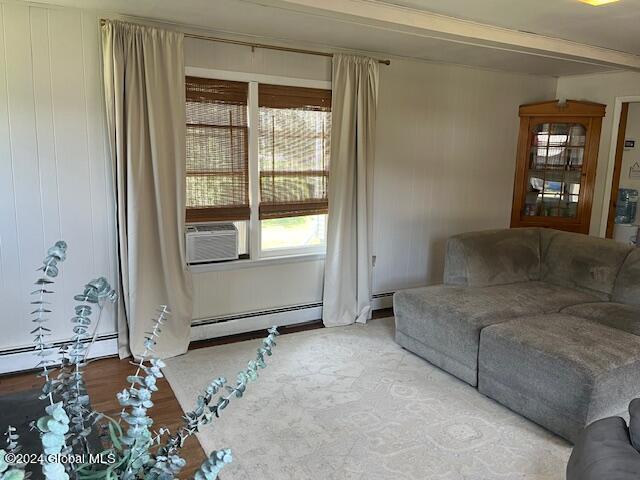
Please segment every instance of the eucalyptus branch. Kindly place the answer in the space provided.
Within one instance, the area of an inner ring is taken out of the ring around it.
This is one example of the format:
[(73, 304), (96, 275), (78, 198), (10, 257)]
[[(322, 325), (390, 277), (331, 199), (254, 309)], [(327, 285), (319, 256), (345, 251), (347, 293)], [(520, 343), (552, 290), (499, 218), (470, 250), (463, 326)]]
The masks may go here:
[(195, 409), (184, 414), (183, 419), (184, 424), (175, 435), (170, 436), (166, 444), (159, 449), (162, 455), (175, 453), (179, 449), (183, 447), (187, 438), (198, 431), (200, 427), (205, 424), (203, 419), (210, 414), (209, 406), (213, 398), (227, 382), (226, 378), (220, 377), (214, 380), (207, 386), (203, 395), (199, 395), (197, 399), (197, 404)]
[[(262, 341), (262, 345), (257, 351), (256, 359), (248, 362), (247, 368), (239, 372), (236, 377), (236, 384), (232, 387), (226, 385), (227, 381), (224, 377), (219, 377), (209, 384), (204, 393), (197, 398), (196, 408), (183, 416), (184, 424), (176, 434), (170, 437), (166, 445), (162, 446), (160, 451), (167, 454), (173, 454), (183, 447), (187, 438), (198, 432), (200, 428), (213, 422), (214, 418), (219, 418), (222, 412), (229, 404), (232, 398), (241, 398), (245, 393), (248, 383), (257, 380), (259, 369), (266, 368), (265, 356), (271, 356), (273, 348), (276, 344), (275, 338), (280, 334), (275, 326), (268, 330), (268, 336)], [(210, 404), (214, 397), (223, 387), (227, 389), (228, 395), (220, 395), (213, 405)]]
[[(256, 358), (248, 363), (246, 368), (237, 374), (235, 384), (228, 386), (226, 378), (220, 377), (212, 381), (198, 398), (195, 410), (185, 413), (182, 426), (174, 436), (165, 427), (153, 432), (149, 429), (153, 423), (147, 411), (153, 407), (152, 396), (158, 389), (157, 380), (163, 377), (164, 362), (154, 357), (154, 348), (169, 314), (168, 306), (161, 306), (150, 332), (145, 332), (144, 352), (131, 363), (136, 367), (134, 374), (127, 377), (129, 387), (118, 393), (117, 397), (122, 407), (120, 418), (116, 421), (89, 409), (89, 399), (83, 374), (90, 350), (96, 341), (104, 308), (107, 302), (116, 300), (116, 293), (102, 276), (85, 285), (83, 292), (73, 297), (78, 303), (74, 310), (72, 339), (59, 350), (60, 357), (54, 360), (49, 358), (54, 352), (53, 346), (45, 340), (52, 334), (45, 324), (50, 313), (46, 296), (53, 293), (48, 289), (59, 272), (58, 264), (66, 259), (67, 244), (61, 240), (49, 249), (40, 269), (45, 274), (36, 281), (37, 289), (31, 293), (37, 296), (32, 320), (37, 326), (32, 332), (44, 383), (41, 399), (49, 398), (46, 414), (33, 423), (39, 430), (44, 457), (42, 468), (46, 480), (123, 480), (174, 480), (187, 462), (178, 455), (187, 438), (218, 418), (234, 398), (243, 397), (248, 384), (258, 378), (258, 371), (266, 367), (265, 358), (271, 354), (278, 333), (274, 326), (257, 351)], [(100, 425), (108, 432), (107, 447), (97, 455), (109, 454), (107, 463), (89, 463), (79, 465), (72, 461), (63, 463), (53, 460), (60, 454), (89, 453), (88, 436), (101, 418), (108, 422)], [(0, 480), (23, 480), (27, 478), (22, 465), (8, 464), (6, 454), (20, 451), (18, 434), (12, 426), (6, 432), (6, 450), (0, 448)], [(214, 480), (222, 468), (232, 460), (231, 450), (213, 451), (195, 474), (196, 480)], [(51, 379), (50, 367), (57, 360), (62, 363), (56, 380)], [(123, 419), (128, 425), (125, 432), (121, 426)], [(96, 307), (98, 311), (96, 321), (92, 320)]]
[(102, 316), (104, 309), (104, 302), (100, 301), (98, 305), (98, 315), (95, 324), (92, 336), (88, 346), (86, 347), (83, 362), (85, 365), (88, 364), (88, 356), (91, 349), (97, 340), (99, 328), (101, 322)]
[[(10, 466), (6, 461), (4, 470), (8, 470), (3, 473), (2, 465), (0, 465), (0, 480), (22, 480), (28, 478), (31, 474), (25, 472), (26, 463), (12, 463)], [(22, 450), (22, 447), (19, 443), (19, 436), (15, 427), (9, 425), (5, 433), (6, 450), (0, 450), (0, 454), (3, 456), (8, 453), (14, 456)]]
[(0, 480), (23, 480), (28, 478), (30, 474), (25, 472), (26, 464), (13, 461), (10, 464), (8, 458), (6, 458), (7, 454), (11, 454), (15, 460), (16, 455), (22, 450), (16, 428), (9, 425), (4, 435), (5, 437), (6, 449), (0, 449)]
[[(228, 406), (231, 399), (242, 397), (249, 382), (257, 380), (259, 369), (266, 368), (265, 355), (272, 356), (272, 349), (276, 346), (275, 337), (280, 334), (275, 326), (268, 330), (269, 334), (263, 341), (263, 346), (258, 349), (256, 359), (248, 362), (247, 368), (237, 374), (235, 387), (226, 386), (228, 395), (220, 395), (215, 405), (211, 406), (207, 404), (205, 408), (200, 408), (200, 401), (198, 408), (191, 414), (192, 423), (187, 422), (181, 431), (179, 447), (183, 445), (187, 437), (198, 431), (200, 427), (212, 422), (214, 418), (219, 418), (222, 411)], [(195, 474), (194, 480), (216, 480), (223, 467), (232, 462), (232, 455), (230, 449), (212, 452)], [(208, 410), (199, 415), (199, 410)], [(188, 413), (185, 417), (188, 421), (190, 417)], [(218, 386), (215, 380), (212, 385)]]
[[(160, 360), (147, 358), (154, 350), (156, 340), (161, 332), (161, 326), (165, 323), (169, 313), (168, 307), (164, 304), (160, 309), (151, 332), (147, 332), (144, 342), (145, 349), (138, 362), (135, 374), (126, 378), (131, 383), (130, 387), (117, 394), (118, 399), (123, 408), (120, 418), (130, 425), (126, 433), (120, 440), (127, 446), (123, 453), (129, 457), (122, 476), (124, 480), (135, 478), (137, 472), (152, 460), (149, 451), (153, 439), (149, 427), (154, 422), (147, 414), (147, 410), (153, 406), (151, 399), (152, 393), (158, 390), (156, 384), (157, 378), (162, 376), (160, 369), (165, 364)], [(143, 370), (147, 376), (139, 375)], [(150, 365), (145, 364), (148, 360)]]
[(6, 453), (16, 454), (18, 453), (23, 449), (19, 443), (19, 436), (15, 427), (9, 425), (5, 433)]
[(53, 312), (46, 306), (50, 303), (45, 300), (45, 296), (54, 293), (46, 288), (55, 282), (51, 279), (57, 277), (59, 272), (58, 263), (63, 262), (66, 258), (67, 243), (63, 241), (58, 241), (53, 246), (48, 249), (47, 254), (43, 261), (43, 265), (38, 269), (43, 271), (44, 275), (34, 283), (39, 287), (30, 294), (33, 295), (38, 295), (38, 299), (30, 303), (36, 305), (36, 309), (30, 313), (36, 316), (31, 320), (37, 325), (35, 329), (30, 332), (34, 337), (35, 349), (40, 360), (36, 367), (42, 367), (41, 375), (45, 380), (42, 390), (41, 398), (49, 397), (49, 404), (54, 405), (52, 390), (54, 386), (50, 378), (49, 370), (49, 366), (56, 363), (55, 360), (47, 358), (53, 354), (53, 346), (46, 342), (46, 337), (51, 335), (51, 330), (43, 325), (49, 320), (45, 316)]
[(115, 303), (117, 299), (117, 294), (114, 289), (112, 289), (108, 282), (103, 276), (89, 283), (90, 290), (85, 289), (84, 293), (88, 301), (97, 303), (99, 311), (93, 332), (91, 341), (87, 347), (86, 346), (83, 362), (86, 363), (91, 348), (96, 342), (104, 308), (105, 302)]
[(213, 451), (196, 472), (194, 476), (194, 480), (216, 480), (223, 467), (232, 462), (232, 457), (231, 450), (225, 449), (226, 450)]
[(107, 300), (115, 301), (116, 294), (104, 277), (99, 277), (86, 284), (82, 293), (73, 297), (78, 303), (75, 307), (75, 316), (70, 320), (74, 323), (72, 340), (70, 345), (66, 345), (61, 349), (62, 357), (62, 368), (59, 376), (60, 382), (58, 390), (61, 394), (64, 406), (68, 409), (71, 419), (71, 426), (68, 435), (72, 446), (79, 446), (82, 452), (89, 452), (87, 437), (91, 434), (93, 425), (100, 416), (88, 408), (90, 401), (86, 389), (83, 372), (88, 351), (88, 347), (86, 343), (87, 333), (92, 322), (91, 317), (93, 310), (92, 305), (97, 305), (101, 312), (103, 303)]
[[(18, 454), (22, 449), (19, 443), (20, 438), (15, 428), (10, 425), (4, 435), (6, 444), (7, 445), (5, 450), (0, 449), (0, 480), (23, 480), (28, 478), (32, 474), (25, 472), (26, 463), (15, 463), (16, 454)], [(11, 464), (6, 457), (8, 453), (12, 455), (14, 459)]]
[[(140, 372), (145, 368), (145, 361), (147, 361), (150, 353), (153, 352), (153, 348), (161, 331), (160, 327), (166, 320), (170, 312), (167, 305), (161, 305), (157, 317), (154, 321), (154, 326), (151, 332), (147, 332), (147, 336), (145, 338), (144, 345), (145, 349), (139, 359), (138, 363), (133, 363), (137, 368), (135, 373), (133, 376), (127, 377), (132, 379), (128, 390), (134, 389), (136, 383), (135, 378), (139, 377)], [(127, 407), (123, 406), (120, 417), (122, 420), (122, 416), (125, 412), (126, 408)], [(160, 360), (156, 360), (156, 362), (161, 363), (163, 367), (165, 363)], [(126, 390), (121, 393), (126, 393)]]
[(49, 460), (62, 452), (65, 447), (65, 435), (69, 430), (69, 426), (70, 420), (61, 402), (45, 407), (46, 415), (38, 419), (36, 425), (41, 434), (41, 442), (43, 449), (44, 459), (42, 465), (42, 471), (46, 480), (68, 480), (69, 476), (65, 471), (65, 465), (58, 462)]
[[(14, 456), (22, 451), (22, 445), (20, 445), (20, 437), (15, 427), (9, 425), (6, 432), (4, 433), (6, 446), (6, 450), (0, 450), (4, 454), (9, 453)], [(20, 480), (28, 478), (32, 474), (25, 472), (26, 463), (12, 463), (10, 468), (7, 462), (6, 467), (7, 471), (3, 474), (0, 467), (0, 479), (5, 480)]]

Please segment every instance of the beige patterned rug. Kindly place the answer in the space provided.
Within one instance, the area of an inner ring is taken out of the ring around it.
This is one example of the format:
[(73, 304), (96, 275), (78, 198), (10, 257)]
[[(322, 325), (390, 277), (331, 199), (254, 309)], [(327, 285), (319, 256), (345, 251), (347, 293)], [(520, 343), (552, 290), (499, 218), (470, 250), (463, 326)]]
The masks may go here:
[[(473, 388), (399, 347), (393, 340), (393, 319), (389, 318), (362, 325), (314, 330), (280, 337), (274, 355), (256, 383), (250, 384), (245, 397), (237, 400), (225, 410), (223, 417), (198, 435), (205, 452), (230, 446), (235, 460), (220, 476), (225, 480), (380, 480), (385, 479), (412, 480), (482, 480), (511, 479), (562, 480), (571, 447), (566, 442), (482, 395)], [(183, 356), (169, 360), (165, 373), (183, 409), (192, 409), (196, 395), (214, 376), (223, 375), (232, 381), (237, 370), (252, 358), (260, 341), (249, 341), (191, 351)]]

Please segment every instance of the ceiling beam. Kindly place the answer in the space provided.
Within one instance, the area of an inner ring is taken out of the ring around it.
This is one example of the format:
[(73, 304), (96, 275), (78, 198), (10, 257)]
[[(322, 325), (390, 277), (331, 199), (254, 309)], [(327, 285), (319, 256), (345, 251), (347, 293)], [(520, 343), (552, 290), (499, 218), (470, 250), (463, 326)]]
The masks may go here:
[(578, 62), (640, 71), (640, 56), (628, 53), (537, 34), (488, 25), (432, 13), (425, 11), (368, 0), (243, 0), (250, 3), (289, 10), (357, 24), (406, 33), (427, 38), (434, 38), (453, 42), (552, 58), (569, 60)]

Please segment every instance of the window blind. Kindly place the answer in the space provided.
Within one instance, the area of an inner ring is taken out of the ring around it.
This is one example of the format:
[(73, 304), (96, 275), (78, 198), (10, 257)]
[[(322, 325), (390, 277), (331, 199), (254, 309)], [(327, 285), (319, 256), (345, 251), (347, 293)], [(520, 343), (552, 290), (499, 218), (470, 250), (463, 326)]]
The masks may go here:
[(186, 222), (233, 220), (246, 220), (250, 219), (248, 169), (247, 83), (217, 80), (205, 78), (186, 77)]
[(327, 187), (328, 183), (331, 121), (331, 91), (327, 90), (295, 87), (260, 84), (258, 88), (259, 92), (259, 135), (260, 201), (259, 212), (260, 219), (278, 218), (327, 213), (328, 209)]

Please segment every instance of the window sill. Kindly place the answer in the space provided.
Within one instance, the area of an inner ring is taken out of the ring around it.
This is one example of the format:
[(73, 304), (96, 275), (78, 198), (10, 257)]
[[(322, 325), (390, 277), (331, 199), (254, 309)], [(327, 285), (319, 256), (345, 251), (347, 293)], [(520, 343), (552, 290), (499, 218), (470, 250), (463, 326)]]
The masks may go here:
[(311, 262), (325, 259), (325, 253), (309, 253), (303, 254), (268, 257), (256, 260), (248, 259), (223, 262), (194, 265), (190, 265), (189, 268), (192, 274), (196, 274), (217, 271), (227, 271), (261, 267), (275, 265), (303, 262)]

